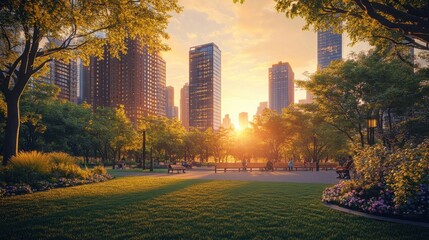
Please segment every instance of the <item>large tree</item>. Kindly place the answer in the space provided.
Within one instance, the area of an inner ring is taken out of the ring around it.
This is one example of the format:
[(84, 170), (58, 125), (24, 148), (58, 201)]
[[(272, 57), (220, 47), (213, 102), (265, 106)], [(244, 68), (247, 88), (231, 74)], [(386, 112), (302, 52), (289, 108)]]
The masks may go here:
[[(333, 28), (336, 32), (347, 32), (353, 42), (364, 41), (369, 41), (372, 45), (383, 46), (393, 46), (398, 47), (403, 45), (417, 48), (425, 50), (429, 50), (429, 2), (426, 0), (409, 0), (405, 1), (391, 0), (308, 0), (304, 1), (296, 0), (275, 0), (277, 12), (284, 12), (288, 18), (301, 17), (305, 19), (307, 24), (304, 28), (308, 30), (311, 25), (316, 30), (325, 30)], [(234, 0), (234, 2), (243, 2), (246, 0)]]
[(390, 126), (394, 123), (389, 114), (393, 111), (403, 116), (411, 114), (417, 107), (419, 112), (428, 108), (421, 105), (427, 93), (427, 87), (424, 83), (425, 75), (414, 72), (413, 68), (398, 60), (386, 59), (376, 51), (372, 51), (368, 54), (361, 54), (352, 59), (333, 62), (329, 67), (315, 73), (309, 81), (299, 82), (302, 86), (316, 95), (314, 105), (306, 108), (321, 117), (328, 123), (342, 132), (355, 144), (359, 143), (364, 148), (367, 125), (366, 121), (368, 117), (375, 117), (379, 120), (378, 128), (384, 140), (388, 140), (383, 133), (383, 115), (388, 115), (387, 121)]
[(168, 49), (162, 40), (168, 37), (166, 30), (171, 11), (181, 11), (176, 0), (94, 0), (90, 1), (82, 0), (29, 0), (25, 1), (9, 0), (0, 1), (0, 90), (4, 95), (7, 106), (7, 117), (4, 148), (4, 154), (3, 165), (7, 164), (11, 156), (17, 154), (20, 119), (19, 104), (20, 98), (29, 80), (37, 74), (52, 58), (67, 61), (72, 58), (80, 57), (86, 62), (90, 55), (101, 57), (104, 45), (108, 46), (113, 56), (118, 56), (120, 52), (126, 52), (125, 38), (138, 39), (154, 51)]

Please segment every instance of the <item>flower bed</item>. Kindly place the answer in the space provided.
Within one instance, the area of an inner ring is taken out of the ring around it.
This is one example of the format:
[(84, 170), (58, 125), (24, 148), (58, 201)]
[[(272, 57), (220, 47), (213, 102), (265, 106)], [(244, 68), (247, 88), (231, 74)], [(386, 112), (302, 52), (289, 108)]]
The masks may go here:
[(50, 181), (42, 180), (31, 184), (25, 184), (25, 183), (9, 185), (4, 186), (0, 186), (0, 197), (5, 197), (18, 195), (29, 194), (36, 192), (42, 191), (46, 191), (51, 189), (58, 188), (68, 187), (94, 183), (107, 181), (113, 178), (113, 176), (108, 174), (101, 175), (99, 174), (93, 174), (92, 178), (86, 179), (81, 179), (75, 178), (71, 179), (63, 178), (59, 178), (58, 180), (54, 179)]
[(336, 185), (325, 189), (322, 196), (322, 202), (335, 204), (347, 208), (377, 215), (394, 217), (418, 220), (429, 221), (429, 140), (415, 147), (409, 148), (399, 149), (393, 152), (388, 151), (380, 145), (362, 150), (355, 156), (356, 173), (354, 179), (349, 181), (343, 181)]
[(101, 166), (97, 166), (92, 169), (85, 168), (81, 168), (76, 158), (65, 153), (58, 152), (56, 153), (22, 152), (11, 159), (11, 162), (8, 166), (0, 168), (0, 197), (19, 195), (48, 190), (53, 188), (66, 187), (105, 181), (112, 179), (113, 177), (107, 173), (106, 169)]

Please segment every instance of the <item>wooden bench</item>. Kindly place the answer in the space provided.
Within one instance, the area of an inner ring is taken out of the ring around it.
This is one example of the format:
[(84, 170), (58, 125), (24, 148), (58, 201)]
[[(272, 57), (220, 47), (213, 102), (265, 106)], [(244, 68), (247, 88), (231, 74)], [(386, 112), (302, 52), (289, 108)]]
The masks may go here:
[(332, 169), (333, 170), (339, 167), (339, 164), (337, 163), (319, 163), (319, 168), (323, 170), (324, 168), (327, 172), (328, 169)]
[(275, 162), (273, 165), (273, 170), (281, 169), (285, 171), (289, 170), (288, 169), (288, 163), (284, 162)]
[(220, 168), (222, 172), (222, 168), (225, 173), (228, 170), (236, 170), (240, 171), (244, 168), (242, 163), (217, 163), (215, 166), (215, 174)]
[(299, 171), (297, 170), (300, 169), (308, 171), (313, 171), (314, 167), (315, 169), (315, 164), (311, 163), (305, 163), (304, 165), (304, 162), (295, 162), (293, 169), (294, 167), (295, 171)]
[(179, 173), (180, 173), (181, 170), (184, 174), (186, 169), (184, 166), (180, 165), (176, 165), (178, 164), (174, 165), (168, 165), (168, 173), (171, 173), (169, 172), (174, 173), (172, 172), (176, 170), (178, 174)]
[(247, 168), (248, 169), (250, 169), (251, 173), (253, 169), (257, 169), (261, 171), (263, 171), (266, 167), (267, 164), (265, 163), (248, 163)]

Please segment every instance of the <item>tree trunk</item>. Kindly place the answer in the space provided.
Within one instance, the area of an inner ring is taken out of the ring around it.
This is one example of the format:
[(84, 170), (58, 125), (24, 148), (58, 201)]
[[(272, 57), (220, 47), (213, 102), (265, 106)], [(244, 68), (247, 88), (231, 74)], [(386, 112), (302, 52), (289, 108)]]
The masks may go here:
[(12, 157), (18, 153), (18, 140), (20, 124), (19, 100), (19, 96), (17, 97), (12, 94), (6, 97), (7, 109), (7, 115), (5, 135), (4, 150), (3, 161), (3, 165), (7, 165)]

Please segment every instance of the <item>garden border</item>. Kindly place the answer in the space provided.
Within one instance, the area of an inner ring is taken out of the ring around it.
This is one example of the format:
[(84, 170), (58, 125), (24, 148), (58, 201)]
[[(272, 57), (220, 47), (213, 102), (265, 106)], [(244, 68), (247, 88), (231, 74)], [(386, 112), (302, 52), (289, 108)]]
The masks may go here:
[(406, 224), (423, 227), (429, 228), (429, 223), (419, 222), (407, 220), (378, 216), (353, 210), (338, 206), (338, 205), (328, 203), (324, 203), (324, 205), (332, 209), (351, 214), (363, 217), (381, 221), (396, 223), (402, 224)]

